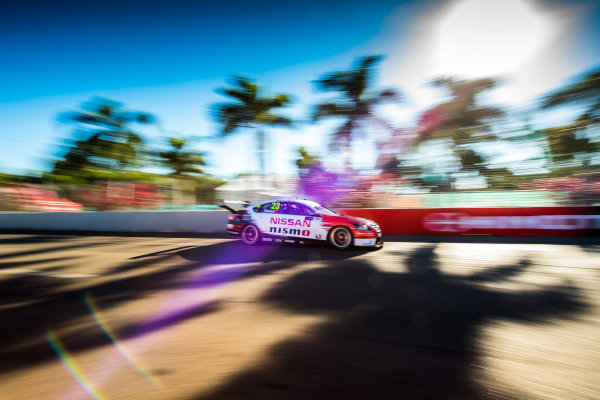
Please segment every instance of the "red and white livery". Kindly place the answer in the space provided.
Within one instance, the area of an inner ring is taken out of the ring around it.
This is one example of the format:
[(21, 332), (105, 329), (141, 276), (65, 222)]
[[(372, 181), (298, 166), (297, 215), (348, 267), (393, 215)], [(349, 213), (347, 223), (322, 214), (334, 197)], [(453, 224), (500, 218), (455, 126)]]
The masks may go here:
[(248, 206), (240, 210), (235, 210), (224, 203), (218, 204), (232, 212), (227, 225), (227, 233), (241, 236), (242, 241), (250, 246), (266, 241), (304, 243), (311, 241), (327, 241), (336, 249), (346, 249), (352, 246), (381, 247), (383, 243), (381, 239), (381, 230), (378, 224), (373, 221), (361, 218), (341, 215), (313, 201), (280, 199), (267, 201)]

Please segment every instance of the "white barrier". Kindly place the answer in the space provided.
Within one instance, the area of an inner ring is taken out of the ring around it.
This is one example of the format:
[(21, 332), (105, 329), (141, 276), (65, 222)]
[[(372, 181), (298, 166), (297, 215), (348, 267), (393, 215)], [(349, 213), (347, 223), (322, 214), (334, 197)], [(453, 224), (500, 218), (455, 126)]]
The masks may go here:
[(222, 210), (212, 211), (126, 211), (69, 213), (65, 212), (21, 213), (0, 213), (0, 229), (11, 230), (41, 230), (74, 231), (123, 232), (184, 232), (207, 233), (224, 233), (229, 212)]

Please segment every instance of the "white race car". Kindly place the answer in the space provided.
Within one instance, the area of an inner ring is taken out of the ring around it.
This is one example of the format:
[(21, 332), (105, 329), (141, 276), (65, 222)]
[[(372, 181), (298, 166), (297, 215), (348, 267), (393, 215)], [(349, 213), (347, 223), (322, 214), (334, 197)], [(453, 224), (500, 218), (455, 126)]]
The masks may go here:
[(228, 218), (227, 232), (234, 235), (239, 235), (246, 244), (253, 245), (266, 241), (301, 243), (312, 241), (327, 241), (334, 247), (338, 249), (346, 249), (352, 246), (382, 247), (383, 243), (381, 239), (381, 230), (378, 224), (373, 221), (357, 217), (340, 215), (334, 211), (324, 207), (314, 201), (281, 199), (266, 201), (235, 210), (223, 202), (218, 203), (222, 207), (227, 209), (233, 214)]

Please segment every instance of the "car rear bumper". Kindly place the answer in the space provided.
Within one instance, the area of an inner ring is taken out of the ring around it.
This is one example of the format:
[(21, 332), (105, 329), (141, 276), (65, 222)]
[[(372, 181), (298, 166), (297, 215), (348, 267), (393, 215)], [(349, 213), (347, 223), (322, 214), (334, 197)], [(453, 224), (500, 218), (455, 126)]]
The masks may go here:
[(240, 225), (231, 224), (227, 224), (226, 229), (227, 233), (234, 235), (239, 235), (242, 229), (242, 226)]

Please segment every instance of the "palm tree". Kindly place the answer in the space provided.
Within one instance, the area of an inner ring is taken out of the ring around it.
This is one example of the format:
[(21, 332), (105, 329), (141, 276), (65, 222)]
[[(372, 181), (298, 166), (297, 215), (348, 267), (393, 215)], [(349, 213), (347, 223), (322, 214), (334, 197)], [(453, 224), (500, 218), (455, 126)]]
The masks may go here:
[(574, 121), (565, 125), (543, 130), (547, 136), (551, 155), (555, 168), (569, 170), (568, 166), (575, 158), (580, 158), (583, 164), (581, 170), (594, 169), (595, 165), (591, 162), (600, 149), (600, 145), (586, 137), (579, 137), (578, 133), (589, 126), (600, 122), (600, 69), (596, 69), (580, 77), (573, 83), (556, 90), (543, 98), (540, 107), (546, 109), (571, 105), (585, 107), (585, 111)]
[[(500, 108), (479, 106), (478, 101), (478, 96), (485, 91), (493, 89), (497, 86), (497, 80), (490, 78), (471, 80), (458, 80), (446, 77), (437, 79), (431, 82), (433, 86), (445, 89), (451, 96), (449, 101), (442, 103), (427, 111), (421, 116), (419, 136), (419, 141), (434, 138), (450, 138), (458, 145), (464, 145), (483, 140), (481, 133), (489, 131), (488, 122), (504, 115)], [(484, 137), (487, 140), (495, 138), (495, 136), (488, 135)]]
[(546, 109), (564, 105), (582, 105), (587, 107), (584, 113), (578, 117), (576, 122), (579, 128), (584, 128), (589, 124), (598, 122), (600, 119), (600, 69), (596, 69), (584, 75), (578, 80), (555, 91), (544, 98), (541, 105), (541, 109)]
[(161, 163), (163, 164), (173, 171), (170, 175), (179, 176), (184, 176), (190, 174), (200, 174), (204, 171), (196, 167), (207, 165), (204, 161), (201, 153), (186, 151), (182, 148), (187, 144), (187, 140), (170, 137), (169, 142), (172, 147), (170, 151), (161, 152), (158, 154), (161, 159)]
[(300, 158), (296, 160), (296, 164), (300, 172), (307, 170), (310, 168), (316, 168), (321, 167), (321, 163), (318, 156), (309, 153), (305, 148), (306, 147), (300, 146), (297, 150), (299, 154)]
[(172, 170), (171, 175), (174, 179), (171, 180), (172, 189), (171, 194), (171, 205), (179, 205), (183, 204), (185, 198), (184, 193), (190, 193), (195, 192), (195, 189), (200, 181), (197, 179), (192, 179), (192, 174), (200, 174), (204, 171), (197, 167), (207, 165), (204, 161), (201, 153), (182, 150), (188, 140), (171, 137), (168, 140), (172, 148), (171, 151), (158, 152), (159, 163)]
[(54, 173), (61, 175), (70, 175), (80, 173), (85, 170), (121, 170), (138, 164), (144, 143), (141, 135), (132, 130), (132, 124), (147, 124), (155, 121), (152, 115), (142, 112), (124, 110), (121, 103), (101, 98), (95, 98), (83, 104), (80, 110), (60, 113), (57, 119), (61, 122), (77, 125), (76, 131), (85, 133), (85, 139), (77, 141), (65, 156), (65, 160), (55, 162)]
[(213, 106), (215, 116), (224, 128), (220, 136), (224, 137), (243, 128), (255, 129), (257, 140), (260, 173), (264, 176), (265, 170), (265, 135), (264, 128), (272, 126), (291, 126), (292, 122), (289, 118), (275, 114), (271, 110), (288, 105), (291, 101), (290, 97), (284, 94), (268, 95), (263, 93), (260, 86), (252, 80), (241, 77), (234, 77), (231, 81), (231, 87), (217, 89), (217, 92), (225, 96), (235, 99), (235, 102), (218, 103)]
[[(421, 115), (415, 144), (434, 139), (448, 139), (451, 143), (452, 151), (460, 161), (460, 171), (477, 171), (484, 176), (491, 175), (491, 170), (486, 167), (487, 163), (483, 156), (478, 153), (472, 145), (476, 143), (498, 140), (497, 136), (491, 133), (489, 123), (503, 115), (503, 111), (499, 108), (482, 106), (478, 103), (480, 94), (497, 86), (497, 80), (490, 78), (471, 80), (460, 80), (446, 77), (434, 80), (431, 85), (444, 89), (451, 95), (450, 99), (426, 111)], [(495, 174), (502, 173), (508, 176), (511, 171), (505, 169), (501, 170), (494, 170)]]
[(340, 117), (346, 120), (335, 132), (331, 142), (333, 148), (343, 148), (346, 155), (345, 166), (349, 168), (349, 151), (352, 139), (365, 125), (376, 125), (390, 131), (394, 129), (386, 121), (374, 114), (374, 108), (385, 101), (397, 101), (400, 97), (399, 93), (391, 88), (374, 92), (368, 91), (372, 85), (372, 77), (374, 66), (382, 60), (382, 56), (369, 56), (357, 59), (353, 68), (349, 70), (326, 73), (318, 80), (314, 82), (319, 90), (339, 92), (342, 98), (318, 104), (315, 108), (313, 115), (313, 121), (317, 121), (323, 118)]

